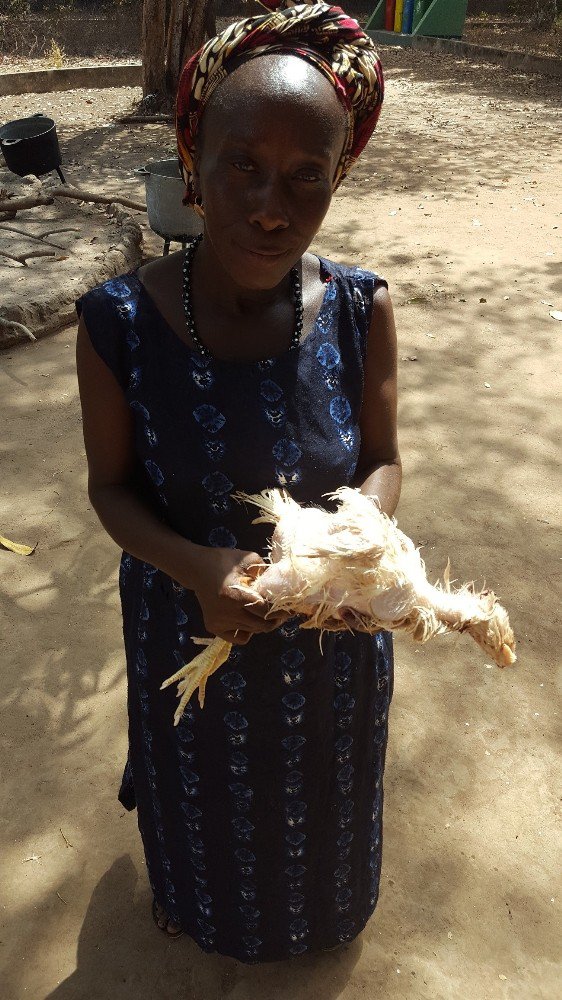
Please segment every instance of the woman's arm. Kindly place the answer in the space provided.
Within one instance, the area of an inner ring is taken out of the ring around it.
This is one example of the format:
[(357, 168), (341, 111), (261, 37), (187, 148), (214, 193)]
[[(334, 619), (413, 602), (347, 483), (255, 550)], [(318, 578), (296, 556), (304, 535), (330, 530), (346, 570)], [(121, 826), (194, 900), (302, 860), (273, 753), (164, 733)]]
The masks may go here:
[(135, 488), (135, 468), (132, 414), (117, 380), (93, 348), (85, 323), (81, 317), (77, 337), (77, 369), (83, 421), (83, 432), (88, 465), (88, 492), (92, 505), (107, 533), (125, 551), (161, 570), (186, 588), (195, 592), (201, 605), (207, 630), (232, 642), (235, 630), (243, 630), (236, 642), (247, 641), (247, 633), (272, 630), (280, 623), (278, 618), (263, 619), (269, 606), (257, 604), (248, 609), (233, 586), (249, 567), (264, 562), (256, 553), (200, 546), (184, 538), (159, 519), (140, 498)]
[(360, 419), (361, 445), (354, 485), (367, 495), (376, 495), (379, 499), (382, 510), (390, 516), (396, 509), (400, 494), (402, 470), (397, 437), (397, 341), (392, 304), (387, 288), (381, 287), (375, 292), (365, 361), (363, 401)]

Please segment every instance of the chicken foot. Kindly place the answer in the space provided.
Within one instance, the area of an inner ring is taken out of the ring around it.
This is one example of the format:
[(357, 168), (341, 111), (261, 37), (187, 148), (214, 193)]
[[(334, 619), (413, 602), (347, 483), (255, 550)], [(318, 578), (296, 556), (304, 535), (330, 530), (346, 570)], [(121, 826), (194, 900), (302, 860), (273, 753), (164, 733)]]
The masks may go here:
[(191, 638), (196, 645), (203, 645), (207, 647), (192, 660), (163, 682), (160, 689), (165, 689), (175, 682), (179, 682), (177, 692), (180, 701), (174, 715), (174, 726), (177, 726), (190, 699), (197, 688), (199, 688), (198, 699), (200, 707), (204, 706), (205, 689), (208, 678), (227, 660), (232, 648), (232, 644), (215, 636), (215, 639), (207, 639)]

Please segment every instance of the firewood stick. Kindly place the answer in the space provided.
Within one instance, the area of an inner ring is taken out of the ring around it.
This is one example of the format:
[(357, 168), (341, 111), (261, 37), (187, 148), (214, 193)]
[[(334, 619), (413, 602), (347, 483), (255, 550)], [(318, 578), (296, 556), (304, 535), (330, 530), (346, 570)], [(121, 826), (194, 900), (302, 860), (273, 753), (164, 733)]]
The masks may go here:
[(53, 204), (56, 197), (63, 197), (81, 201), (85, 201), (103, 204), (109, 204), (116, 203), (138, 211), (146, 211), (146, 204), (115, 195), (104, 195), (75, 188), (61, 186), (46, 193), (24, 197), (0, 200), (0, 213), (11, 213), (44, 205)]
[(32, 341), (36, 341), (37, 338), (34, 335), (25, 325), (13, 320), (9, 320), (0, 316), (0, 330), (9, 328), (14, 330), (17, 332), (22, 333)]
[(0, 213), (6, 212), (12, 214), (21, 210), (33, 208), (42, 205), (48, 205), (53, 204), (54, 198), (43, 195), (32, 196), (8, 199), (0, 201)]
[(27, 259), (34, 258), (54, 257), (55, 255), (54, 250), (40, 249), (30, 251), (26, 254), (16, 255), (12, 254), (6, 251), (0, 250), (0, 256), (18, 263), (23, 266), (27, 266)]
[(117, 203), (129, 208), (141, 211), (146, 211), (146, 204), (130, 199), (112, 195), (105, 195), (89, 192), (81, 189), (61, 186), (51, 191), (54, 197), (66, 197), (84, 201), (90, 201), (103, 204), (108, 204)]
[(171, 115), (128, 115), (118, 119), (117, 120), (119, 124), (138, 124), (142, 125), (147, 124), (167, 124), (172, 125), (174, 122), (174, 116), (170, 114)]

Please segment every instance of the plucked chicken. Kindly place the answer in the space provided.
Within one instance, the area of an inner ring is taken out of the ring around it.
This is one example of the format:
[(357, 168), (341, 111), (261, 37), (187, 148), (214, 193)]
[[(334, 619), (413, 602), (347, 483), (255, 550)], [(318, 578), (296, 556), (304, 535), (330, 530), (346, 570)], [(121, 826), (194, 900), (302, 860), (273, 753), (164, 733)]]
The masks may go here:
[[(254, 522), (275, 524), (265, 571), (241, 581), (240, 590), (249, 603), (261, 599), (269, 602), (272, 614), (279, 611), (306, 617), (300, 627), (331, 631), (351, 629), (374, 633), (381, 629), (407, 631), (417, 642), (425, 642), (433, 636), (456, 631), (469, 633), (500, 668), (515, 663), (515, 640), (506, 612), (489, 589), (476, 594), (471, 584), (451, 590), (447, 568), (443, 586), (429, 584), (419, 549), (397, 526), (395, 520), (382, 512), (376, 499), (345, 486), (328, 497), (338, 505), (333, 513), (316, 507), (302, 507), (282, 490), (267, 490), (258, 495), (238, 494), (238, 498), (258, 506), (261, 515)], [(203, 707), (206, 681), (228, 658), (232, 644), (218, 638), (193, 640), (207, 648), (162, 684), (162, 689), (178, 681), (179, 703), (173, 720), (178, 723), (193, 692), (199, 688), (199, 704)]]

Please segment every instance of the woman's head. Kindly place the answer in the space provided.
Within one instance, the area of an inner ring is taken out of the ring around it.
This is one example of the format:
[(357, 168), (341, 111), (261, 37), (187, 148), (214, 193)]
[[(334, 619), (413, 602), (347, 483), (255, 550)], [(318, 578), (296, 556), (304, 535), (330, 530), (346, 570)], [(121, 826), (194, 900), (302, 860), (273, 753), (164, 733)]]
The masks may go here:
[[(177, 107), (178, 149), (187, 186), (186, 202), (203, 201), (206, 233), (223, 264), (235, 279), (239, 269), (259, 287), (274, 286), (304, 252), (320, 226), (334, 191), (360, 152), (376, 124), (383, 96), (382, 71), (372, 44), (357, 25), (338, 10), (324, 4), (304, 5), (237, 23), (206, 44), (185, 67), (178, 92)], [(268, 0), (267, 7), (279, 6), (279, 0)]]
[(217, 256), (238, 284), (255, 283), (257, 287), (275, 286), (309, 247), (329, 207), (337, 168), (347, 133), (347, 116), (331, 85), (313, 66), (290, 54), (271, 54), (242, 64), (225, 79), (209, 101), (196, 142), (193, 182), (195, 194), (204, 206), (206, 231)]

